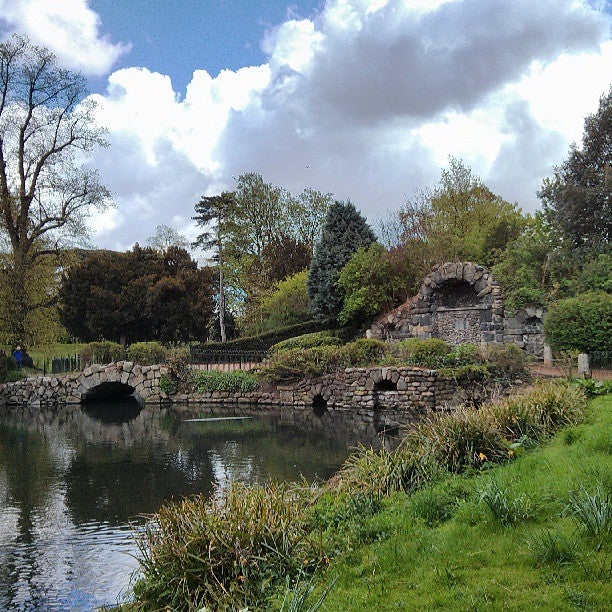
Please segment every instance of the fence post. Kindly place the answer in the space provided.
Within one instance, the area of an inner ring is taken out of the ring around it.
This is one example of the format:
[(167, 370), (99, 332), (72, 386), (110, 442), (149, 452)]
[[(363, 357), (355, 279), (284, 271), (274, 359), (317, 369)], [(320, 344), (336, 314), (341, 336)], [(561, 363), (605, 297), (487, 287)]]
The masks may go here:
[(582, 353), (578, 355), (578, 377), (591, 378), (592, 375), (590, 367), (589, 358), (589, 354)]

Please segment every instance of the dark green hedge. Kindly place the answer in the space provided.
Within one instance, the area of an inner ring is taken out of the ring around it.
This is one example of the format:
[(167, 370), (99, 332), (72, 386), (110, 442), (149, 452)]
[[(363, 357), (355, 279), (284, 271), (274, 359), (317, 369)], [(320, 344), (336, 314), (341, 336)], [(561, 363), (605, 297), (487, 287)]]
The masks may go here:
[(310, 322), (301, 323), (271, 331), (260, 335), (240, 338), (229, 341), (224, 343), (220, 342), (210, 342), (198, 344), (191, 347), (192, 351), (205, 350), (224, 351), (222, 350), (241, 351), (266, 351), (272, 346), (277, 343), (290, 338), (301, 335), (321, 331), (328, 328), (325, 324), (315, 321), (308, 321)]

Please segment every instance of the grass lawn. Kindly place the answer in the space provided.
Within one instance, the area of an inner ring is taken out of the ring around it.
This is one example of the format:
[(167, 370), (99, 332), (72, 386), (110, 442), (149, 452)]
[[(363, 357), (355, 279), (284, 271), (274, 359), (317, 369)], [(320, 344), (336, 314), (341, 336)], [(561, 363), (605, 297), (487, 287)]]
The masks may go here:
[[(351, 551), (332, 559), (328, 570), (317, 578), (318, 591), (336, 580), (321, 610), (610, 610), (612, 600), (612, 395), (593, 399), (587, 423), (562, 430), (551, 442), (528, 452), (511, 463), (476, 474), (453, 477), (408, 496), (399, 493), (384, 501), (382, 510), (360, 521), (357, 533), (354, 526), (337, 535)], [(582, 521), (569, 515), (567, 507), (572, 505), (592, 521), (590, 534)]]

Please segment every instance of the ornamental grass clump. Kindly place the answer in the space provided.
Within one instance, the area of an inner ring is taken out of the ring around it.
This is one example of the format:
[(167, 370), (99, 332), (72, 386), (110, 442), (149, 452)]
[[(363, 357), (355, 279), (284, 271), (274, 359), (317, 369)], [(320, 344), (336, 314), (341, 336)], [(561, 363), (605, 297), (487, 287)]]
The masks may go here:
[(601, 484), (591, 493), (582, 486), (579, 490), (572, 493), (565, 509), (564, 513), (572, 518), (577, 526), (581, 529), (585, 531), (587, 535), (598, 539), (607, 538), (612, 534), (612, 497), (609, 492), (605, 491)]
[(436, 478), (440, 473), (440, 467), (432, 457), (422, 452), (418, 449), (407, 446), (399, 448), (392, 452), (383, 449), (377, 452), (373, 449), (359, 446), (346, 461), (340, 471), (334, 483), (340, 490), (368, 492), (372, 492), (378, 495), (387, 495), (394, 491), (410, 492), (421, 487), (426, 483)]
[(435, 413), (411, 432), (408, 437), (412, 445), (418, 445), (440, 465), (450, 472), (459, 473), (472, 466), (478, 467), (484, 463), (502, 461), (508, 458), (508, 448), (507, 441), (501, 433), (490, 411), (477, 409), (470, 407), (460, 407), (452, 413)]
[(194, 375), (194, 385), (196, 392), (200, 393), (220, 391), (231, 392), (248, 392), (253, 391), (259, 388), (259, 384), (257, 379), (254, 375), (242, 370), (237, 370), (228, 372), (212, 371), (201, 371)]
[(587, 407), (587, 399), (585, 393), (580, 389), (568, 383), (551, 382), (538, 385), (491, 406), (489, 409), (504, 436), (512, 440), (516, 440), (524, 436), (537, 440), (551, 435), (560, 428), (571, 425), (575, 425), (583, 420)]
[(198, 610), (206, 607), (216, 610), (231, 610), (239, 608), (257, 609), (265, 607), (266, 598), (287, 579), (294, 580), (306, 569), (313, 567), (318, 561), (318, 552), (309, 540), (305, 517), (308, 491), (286, 485), (268, 485), (254, 488), (234, 483), (220, 501), (199, 496), (164, 506), (145, 527), (139, 537), (141, 577), (133, 587), (139, 609), (170, 609), (178, 611)]

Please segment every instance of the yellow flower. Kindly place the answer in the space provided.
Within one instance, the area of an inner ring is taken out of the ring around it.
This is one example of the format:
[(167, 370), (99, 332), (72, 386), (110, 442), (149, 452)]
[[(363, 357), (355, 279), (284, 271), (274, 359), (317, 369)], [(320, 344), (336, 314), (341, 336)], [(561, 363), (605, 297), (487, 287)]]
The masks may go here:
[(478, 455), (479, 458), (481, 462), (487, 460), (487, 458), (485, 454), (481, 452)]

